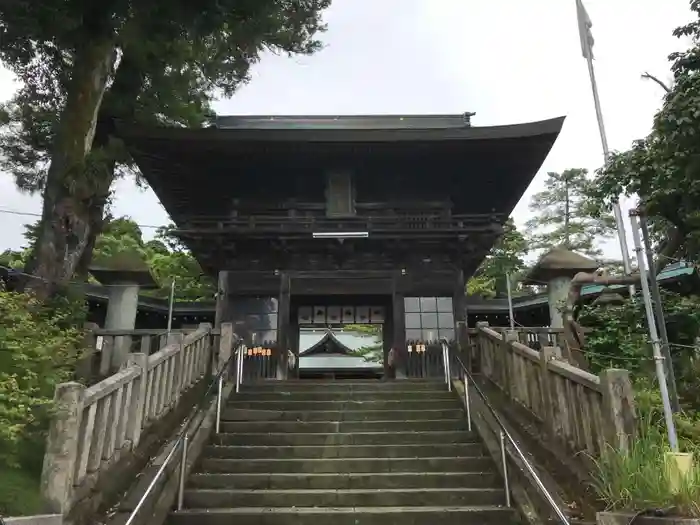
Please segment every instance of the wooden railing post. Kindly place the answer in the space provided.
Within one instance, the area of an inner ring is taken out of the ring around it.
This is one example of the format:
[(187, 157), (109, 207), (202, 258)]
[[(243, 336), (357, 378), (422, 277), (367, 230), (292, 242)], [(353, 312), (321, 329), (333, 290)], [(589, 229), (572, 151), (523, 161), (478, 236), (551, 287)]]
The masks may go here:
[(50, 424), (41, 477), (41, 494), (46, 503), (48, 512), (62, 514), (69, 510), (72, 496), (72, 489), (79, 451), (79, 441), (85, 386), (74, 381), (57, 385), (54, 398), (55, 406), (55, 411)]
[(631, 441), (634, 437), (636, 426), (636, 409), (631, 381), (627, 370), (619, 369), (607, 369), (600, 374), (603, 402), (605, 433), (605, 438), (608, 444), (619, 450), (627, 450)]
[(131, 442), (133, 449), (139, 444), (145, 420), (144, 410), (147, 392), (148, 378), (148, 355), (144, 353), (131, 353), (128, 357), (127, 364), (137, 366), (141, 370), (140, 374), (134, 381), (131, 395), (126, 436)]

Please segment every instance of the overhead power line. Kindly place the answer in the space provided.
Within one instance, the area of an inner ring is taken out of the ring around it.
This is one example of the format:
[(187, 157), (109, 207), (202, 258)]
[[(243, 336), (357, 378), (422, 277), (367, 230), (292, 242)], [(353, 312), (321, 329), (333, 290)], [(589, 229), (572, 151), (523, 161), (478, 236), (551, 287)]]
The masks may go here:
[[(41, 217), (41, 214), (32, 212), (27, 212), (16, 210), (9, 209), (0, 207), (0, 214), (6, 214), (19, 216), (36, 217)], [(156, 229), (167, 226), (165, 225), (158, 226), (154, 225), (151, 225), (137, 224), (137, 226), (141, 228)]]

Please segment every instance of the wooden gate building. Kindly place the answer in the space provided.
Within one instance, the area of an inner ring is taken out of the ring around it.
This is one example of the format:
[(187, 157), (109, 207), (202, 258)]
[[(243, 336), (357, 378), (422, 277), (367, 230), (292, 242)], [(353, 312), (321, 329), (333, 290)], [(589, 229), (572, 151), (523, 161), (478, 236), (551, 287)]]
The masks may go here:
[(238, 333), (246, 338), (251, 359), (258, 359), (262, 378), (286, 378), (298, 372), (289, 362), (298, 362), (298, 327), (382, 323), (385, 357), (393, 345), (399, 352), (399, 373), (415, 377), (438, 373), (441, 354), (430, 350), (442, 336), (454, 341), (465, 336), (464, 280), (471, 276), (500, 235), (504, 223), (547, 156), (562, 127), (563, 118), (510, 126), (472, 127), (469, 114), (453, 116), (219, 117), (215, 126), (204, 129), (122, 127), (120, 133), (143, 174), (176, 225), (176, 233), (193, 253), (205, 272), (218, 277), (216, 323), (234, 322)]

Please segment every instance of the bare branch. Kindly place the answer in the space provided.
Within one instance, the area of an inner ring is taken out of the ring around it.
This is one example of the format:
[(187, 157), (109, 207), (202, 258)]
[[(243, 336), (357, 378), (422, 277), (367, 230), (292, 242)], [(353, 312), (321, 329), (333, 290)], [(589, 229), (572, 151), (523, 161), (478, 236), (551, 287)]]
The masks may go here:
[(672, 89), (668, 86), (662, 81), (657, 77), (647, 72), (646, 72), (642, 75), (642, 79), (645, 79), (650, 80), (654, 82), (664, 89), (666, 93), (670, 93)]

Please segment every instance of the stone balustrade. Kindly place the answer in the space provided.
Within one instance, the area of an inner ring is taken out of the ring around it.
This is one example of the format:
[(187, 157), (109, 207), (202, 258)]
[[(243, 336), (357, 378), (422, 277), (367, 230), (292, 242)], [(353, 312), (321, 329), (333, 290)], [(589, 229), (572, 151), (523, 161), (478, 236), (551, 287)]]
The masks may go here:
[[(129, 353), (126, 364), (116, 373), (89, 387), (77, 382), (58, 384), (55, 394), (55, 411), (48, 435), (42, 475), (42, 492), (51, 512), (66, 514), (72, 506), (95, 486), (101, 476), (109, 474), (110, 469), (123, 455), (136, 449), (144, 433), (177, 405), (181, 396), (222, 363), (220, 354), (230, 355), (231, 349), (214, 349), (211, 325), (202, 323), (197, 330), (188, 334), (172, 333), (164, 347), (152, 354)], [(221, 345), (233, 343), (232, 325), (224, 324), (222, 329)]]
[(520, 342), (517, 331), (495, 331), (485, 323), (479, 323), (475, 335), (474, 349), (478, 354), (480, 373), (500, 388), (511, 400), (527, 410), (545, 430), (546, 436), (573, 454), (584, 452), (593, 457), (600, 455), (601, 451), (608, 445), (625, 449), (635, 432), (636, 416), (633, 391), (628, 371), (617, 369), (605, 370), (598, 376), (577, 368), (563, 359), (559, 347), (545, 346), (538, 351)]

